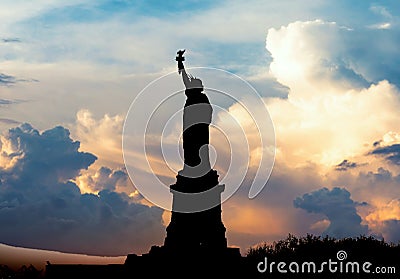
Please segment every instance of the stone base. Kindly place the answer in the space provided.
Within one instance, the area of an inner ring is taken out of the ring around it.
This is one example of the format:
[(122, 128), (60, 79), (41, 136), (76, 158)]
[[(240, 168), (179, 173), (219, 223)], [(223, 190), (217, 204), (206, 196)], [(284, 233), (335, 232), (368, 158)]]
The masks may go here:
[(218, 184), (218, 175), (215, 170), (211, 170), (203, 176), (195, 178), (185, 177), (178, 174), (176, 184), (170, 186), (173, 196), (173, 209), (169, 226), (167, 228), (167, 234), (164, 244), (165, 248), (175, 252), (179, 254), (186, 253), (186, 251), (201, 251), (205, 250), (222, 251), (227, 248), (227, 241), (225, 235), (226, 228), (224, 227), (221, 216), (221, 194), (224, 190), (224, 186)]
[(168, 249), (164, 246), (153, 246), (148, 254), (144, 254), (140, 256), (133, 254), (127, 256), (125, 264), (127, 270), (138, 270), (143, 271), (152, 278), (156, 278), (156, 276), (162, 276), (165, 278), (172, 276), (180, 278), (200, 278), (199, 275), (208, 277), (205, 278), (215, 278), (215, 276), (228, 275), (230, 276), (235, 275), (235, 277), (243, 272), (244, 262), (240, 254), (239, 248), (226, 248), (218, 251), (206, 249), (199, 249), (196, 251), (188, 251), (180, 253)]

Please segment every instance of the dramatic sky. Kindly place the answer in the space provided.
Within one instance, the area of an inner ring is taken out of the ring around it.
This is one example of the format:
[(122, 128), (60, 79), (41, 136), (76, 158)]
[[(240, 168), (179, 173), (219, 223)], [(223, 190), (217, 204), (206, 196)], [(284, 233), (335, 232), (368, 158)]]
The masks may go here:
[[(150, 81), (177, 70), (174, 59), (176, 49), (187, 48), (187, 66), (217, 68), (232, 72), (246, 80), (259, 92), (270, 114), (275, 129), (276, 151), (275, 165), (267, 185), (255, 199), (248, 199), (249, 181), (245, 182), (236, 194), (222, 205), (229, 246), (240, 246), (242, 252), (256, 243), (281, 239), (288, 234), (327, 234), (336, 237), (374, 235), (395, 242), (400, 241), (400, 19), (400, 5), (398, 1), (337, 0), (273, 1), (158, 1), (102, 0), (98, 1), (2, 0), (0, 6), (0, 241), (0, 260), (17, 253), (12, 246), (81, 254), (115, 256), (147, 252), (152, 244), (162, 245), (170, 214), (143, 198), (130, 181), (125, 168), (122, 153), (122, 135), (124, 120), (132, 101)], [(246, 165), (260, 154), (272, 154), (254, 143), (254, 126), (236, 99), (224, 108), (241, 125), (249, 143), (249, 151), (239, 147), (233, 151)], [(174, 173), (166, 170), (159, 153), (150, 155), (155, 171), (169, 181), (173, 181)], [(223, 142), (211, 139), (217, 159), (216, 169), (224, 170), (224, 158), (229, 158)], [(215, 127), (227, 116), (214, 110)], [(142, 105), (138, 109), (144, 112), (155, 109)], [(182, 95), (176, 100), (179, 107), (185, 102)], [(250, 113), (257, 113), (259, 102)], [(239, 101), (248, 97), (244, 91)]]

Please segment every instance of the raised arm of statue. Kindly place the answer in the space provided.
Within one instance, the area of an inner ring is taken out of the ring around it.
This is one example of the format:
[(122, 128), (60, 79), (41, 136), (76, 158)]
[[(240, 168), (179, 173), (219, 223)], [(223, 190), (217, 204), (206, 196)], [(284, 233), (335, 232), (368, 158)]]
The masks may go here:
[(183, 57), (185, 50), (179, 50), (177, 53), (176, 60), (178, 63), (178, 73), (183, 75), (182, 76), (183, 82), (187, 90), (188, 89), (198, 89), (199, 92), (203, 91), (203, 85), (201, 80), (192, 76), (186, 72), (185, 68), (183, 64), (183, 61), (185, 61), (185, 57)]
[(182, 74), (182, 78), (186, 88), (189, 88), (190, 83), (191, 79), (189, 75), (187, 73), (184, 67), (183, 61), (185, 61), (185, 57), (183, 57), (185, 50), (179, 50), (177, 53), (176, 61), (178, 62), (178, 73), (181, 74)]
[(186, 88), (189, 88), (190, 86), (191, 80), (185, 69), (184, 68), (181, 70), (182, 78)]

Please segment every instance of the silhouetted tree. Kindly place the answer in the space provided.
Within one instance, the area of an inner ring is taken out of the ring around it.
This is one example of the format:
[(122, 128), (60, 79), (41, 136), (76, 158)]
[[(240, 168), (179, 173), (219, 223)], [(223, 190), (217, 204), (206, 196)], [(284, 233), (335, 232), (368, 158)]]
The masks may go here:
[(0, 265), (0, 279), (34, 279), (43, 278), (44, 274), (43, 270), (40, 270), (36, 269), (32, 264), (28, 266), (24, 265), (17, 270), (12, 269), (6, 265)]
[[(324, 262), (331, 260), (340, 263), (337, 252), (342, 251), (346, 252), (346, 258), (342, 260), (345, 265), (348, 261), (361, 263), (370, 262), (374, 268), (378, 266), (385, 267), (396, 267), (396, 274), (386, 274), (380, 277), (376, 274), (358, 274), (355, 278), (393, 278), (400, 273), (400, 244), (387, 243), (382, 239), (378, 239), (372, 236), (361, 236), (354, 238), (350, 238), (336, 239), (328, 236), (322, 237), (309, 234), (303, 237), (299, 237), (289, 234), (287, 238), (271, 243), (262, 243), (249, 249), (246, 256), (248, 270), (254, 277), (265, 278), (266, 274), (260, 274), (257, 270), (257, 264), (267, 258), (269, 263), (273, 262), (277, 263), (282, 261), (288, 264), (293, 261), (301, 264), (303, 262), (315, 262), (318, 268)], [(321, 274), (301, 274), (309, 278), (353, 278), (354, 274), (331, 273), (327, 270)], [(267, 274), (268, 278), (302, 278), (297, 274), (279, 274), (275, 268), (275, 273), (271, 274)]]
[(16, 274), (17, 276), (16, 278), (30, 279), (34, 279), (41, 278), (42, 276), (43, 270), (39, 270), (35, 268), (31, 263), (28, 267), (25, 265), (24, 265), (18, 270)]
[(6, 265), (0, 265), (0, 279), (13, 278), (15, 278), (15, 271), (10, 268)]

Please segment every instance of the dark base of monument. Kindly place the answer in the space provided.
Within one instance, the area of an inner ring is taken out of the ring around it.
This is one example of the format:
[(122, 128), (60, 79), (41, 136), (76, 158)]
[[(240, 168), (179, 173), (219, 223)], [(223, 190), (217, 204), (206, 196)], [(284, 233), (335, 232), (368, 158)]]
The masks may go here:
[(243, 259), (240, 254), (239, 248), (228, 248), (217, 250), (211, 250), (206, 248), (202, 249), (182, 251), (169, 251), (164, 245), (163, 247), (153, 246), (148, 254), (144, 254), (140, 256), (133, 254), (128, 255), (125, 264), (128, 270), (139, 270), (137, 269), (146, 270), (146, 274), (153, 276), (162, 276), (171, 275), (180, 277), (187, 276), (191, 276), (187, 278), (200, 275), (207, 276), (207, 278), (215, 278), (211, 275), (219, 275), (223, 274), (230, 275), (237, 275), (242, 273), (243, 269)]
[(173, 209), (170, 223), (166, 229), (167, 233), (165, 240), (163, 249), (172, 253), (185, 254), (184, 250), (197, 251), (225, 251), (227, 248), (227, 241), (225, 235), (226, 229), (222, 222), (221, 213), (221, 194), (224, 189), (224, 185), (219, 185), (217, 171), (213, 170), (209, 170), (206, 174), (198, 177), (186, 177), (180, 174), (177, 175), (177, 180), (175, 184), (170, 186), (171, 191), (173, 195)]
[(163, 276), (179, 278), (199, 278), (199, 276), (206, 276), (206, 278), (213, 278), (218, 275), (232, 276), (236, 279), (238, 275), (244, 274), (244, 261), (240, 254), (239, 248), (233, 248), (227, 247), (227, 241), (225, 235), (226, 230), (221, 217), (221, 194), (224, 189), (224, 185), (219, 185), (217, 171), (211, 169), (203, 175), (196, 177), (185, 177), (181, 171), (178, 175), (176, 183), (170, 187), (173, 197), (173, 209), (170, 223), (166, 229), (167, 233), (163, 246), (153, 246), (149, 252), (140, 256), (132, 254), (127, 257), (125, 264), (128, 271), (141, 269), (146, 271), (146, 275), (153, 277)]

